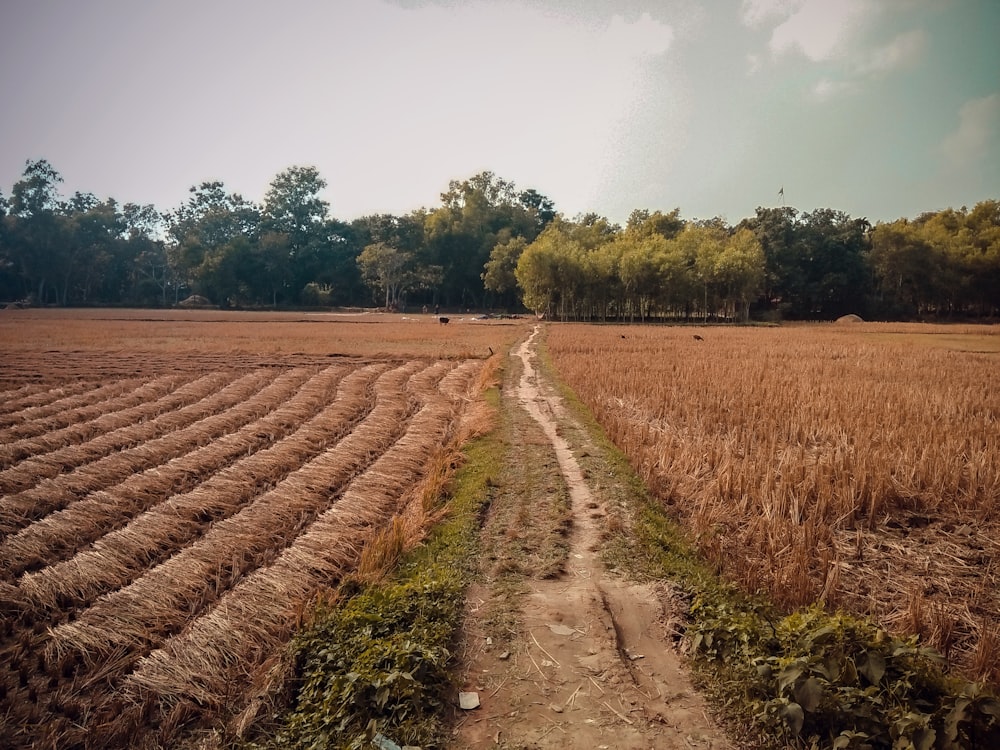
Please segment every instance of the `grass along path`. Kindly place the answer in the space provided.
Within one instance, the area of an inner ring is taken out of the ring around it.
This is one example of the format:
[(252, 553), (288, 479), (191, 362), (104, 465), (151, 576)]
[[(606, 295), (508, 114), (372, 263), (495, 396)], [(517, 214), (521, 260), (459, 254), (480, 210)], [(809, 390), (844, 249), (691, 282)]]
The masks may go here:
[(628, 490), (594, 481), (573, 450), (602, 465), (597, 448), (567, 412), (557, 391), (537, 367), (536, 330), (516, 351), (503, 388), (502, 423), (508, 457), (483, 530), (483, 581), (468, 592), (469, 612), (460, 649), (463, 690), (479, 693), (480, 707), (457, 715), (452, 748), (725, 748), (731, 746), (723, 731), (710, 719), (671, 645), (667, 592), (655, 584), (632, 584), (607, 569), (600, 554), (611, 527), (623, 523), (620, 499)]

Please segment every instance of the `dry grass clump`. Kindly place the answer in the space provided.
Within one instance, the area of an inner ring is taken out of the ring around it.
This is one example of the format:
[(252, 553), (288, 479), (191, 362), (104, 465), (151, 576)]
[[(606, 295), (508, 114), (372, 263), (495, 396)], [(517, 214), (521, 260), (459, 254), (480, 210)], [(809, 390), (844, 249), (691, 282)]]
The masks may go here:
[[(13, 443), (8, 450), (0, 450), (0, 465), (11, 467), (0, 471), (0, 493), (18, 492), (31, 487), (41, 479), (54, 476), (125, 448), (154, 438), (160, 434), (174, 428), (177, 421), (194, 421), (199, 415), (183, 412), (182, 408), (211, 396), (233, 378), (229, 373), (212, 373), (157, 399), (151, 392), (155, 383), (139, 389), (138, 405), (98, 417), (94, 423), (58, 431), (53, 440), (42, 437)], [(151, 395), (155, 400), (146, 401)]]
[[(100, 383), (86, 379), (78, 379), (74, 381), (62, 384), (57, 388), (48, 383), (35, 382), (9, 388), (0, 392), (0, 425), (5, 427), (18, 421), (18, 419), (11, 420), (10, 415), (25, 409), (51, 403), (56, 400), (66, 398), (87, 391), (91, 391), (98, 387)], [(119, 387), (128, 388), (124, 384)]]
[[(130, 390), (120, 391), (110, 398), (93, 399), (100, 387), (63, 401), (63, 408), (47, 416), (10, 415), (21, 420), (0, 431), (0, 467), (5, 467), (22, 458), (46, 450), (53, 450), (67, 443), (81, 442), (90, 436), (107, 432), (128, 422), (122, 422), (123, 412), (162, 398), (190, 379), (179, 375), (167, 375), (157, 377)], [(74, 406), (74, 400), (85, 401), (84, 405)]]
[[(332, 367), (310, 379), (294, 398), (266, 418), (195, 451), (212, 460), (214, 473), (191, 490), (171, 495), (171, 483), (149, 486), (146, 492), (161, 501), (123, 527), (103, 535), (90, 547), (67, 560), (23, 576), (18, 583), (27, 607), (49, 609), (70, 603), (80, 604), (90, 602), (100, 594), (125, 585), (145, 569), (165, 559), (201, 534), (210, 525), (235, 513), (255, 499), (263, 490), (278, 484), (350, 429), (372, 407), (365, 393), (381, 367), (361, 368), (340, 380), (343, 371)], [(118, 496), (96, 492), (92, 502), (79, 501), (59, 515), (75, 519), (89, 512), (93, 526), (104, 512), (112, 522), (116, 511), (126, 521), (133, 492), (125, 492)], [(271, 438), (278, 423), (290, 421), (299, 427), (282, 438), (276, 444)], [(331, 386), (341, 382), (336, 399), (323, 410)], [(10, 541), (17, 540), (44, 523), (38, 522)], [(158, 480), (172, 472), (154, 471), (151, 478)], [(262, 439), (248, 444), (248, 439), (255, 435)]]
[(999, 328), (860, 325), (848, 327), (819, 326), (773, 329), (700, 329), (701, 342), (686, 328), (550, 327), (548, 344), (554, 363), (667, 506), (687, 524), (704, 553), (730, 577), (788, 607), (819, 601), (874, 615), (898, 631), (921, 633), (972, 677), (990, 676), (983, 664), (1000, 662), (992, 636), (1000, 622), (1000, 511), (1000, 393), (993, 387)]
[[(449, 444), (454, 451), (458, 391), (479, 364), (457, 367), (447, 375), (439, 392), (425, 392), (405, 434), (347, 487), (342, 497), (285, 550), (274, 564), (253, 573), (227, 594), (212, 611), (141, 660), (123, 686), (126, 693), (137, 706), (155, 699), (168, 705), (190, 703), (238, 712), (233, 731), (240, 734), (268, 690), (268, 683), (282, 677), (274, 667), (272, 656), (291, 633), (306, 602), (357, 565), (362, 577), (377, 577), (424, 534), (431, 493), (439, 492), (448, 466), (454, 459), (441, 446)], [(418, 393), (427, 382), (426, 371), (411, 384)], [(254, 688), (234, 696), (233, 685), (248, 683)], [(416, 505), (417, 515), (406, 513)]]
[[(201, 446), (205, 446), (234, 430), (247, 421), (274, 408), (273, 397), (283, 395), (289, 377), (300, 382), (299, 376), (282, 376), (254, 397), (253, 392), (275, 378), (273, 372), (265, 370), (249, 374), (226, 385), (226, 379), (216, 380), (214, 385), (222, 387), (175, 411), (167, 411), (146, 421), (102, 435), (83, 445), (73, 446), (18, 464), (10, 473), (17, 472), (20, 482), (31, 486), (0, 498), (0, 537), (14, 532), (35, 520), (92, 493), (156, 468)], [(156, 472), (143, 478), (161, 483), (169, 481), (179, 482), (178, 488), (190, 483), (198, 474), (184, 478), (183, 473), (169, 480), (167, 475)], [(62, 473), (42, 472), (35, 482), (31, 470), (39, 463), (62, 468)], [(142, 488), (129, 487), (126, 491), (139, 490), (136, 498), (141, 504)], [(199, 392), (208, 385), (199, 380)], [(53, 455), (61, 457), (63, 461), (53, 461)]]
[(0, 435), (6, 440), (16, 437), (18, 430), (31, 423), (70, 411), (81, 409), (113, 399), (145, 385), (139, 378), (128, 380), (117, 380), (111, 383), (81, 383), (54, 389), (49, 388), (22, 401), (16, 399), (6, 404), (0, 417)]
[[(11, 576), (57, 562), (110, 531), (127, 523), (133, 516), (172, 495), (187, 492), (204, 477), (217, 472), (241, 456), (248, 456), (281, 438), (292, 425), (287, 416), (301, 413), (304, 398), (308, 403), (306, 414), (313, 414), (319, 409), (326, 390), (299, 389), (315, 372), (295, 368), (276, 377), (269, 371), (259, 371), (228, 385), (212, 397), (198, 403), (211, 415), (130, 451), (159, 462), (137, 469), (117, 484), (107, 485), (118, 474), (104, 471), (110, 461), (98, 461), (100, 470), (87, 472), (96, 480), (103, 476), (105, 486), (84, 491), (77, 480), (69, 490), (61, 479), (81, 479), (70, 474), (43, 483), (43, 488), (20, 494), (19, 499), (29, 507), (44, 508), (61, 502), (70, 503), (0, 542), (0, 575)], [(270, 381), (265, 385), (261, 375)], [(120, 466), (121, 454), (116, 454)]]
[[(143, 529), (132, 537), (152, 549), (171, 546), (175, 514), (171, 512), (179, 503), (180, 520), (200, 511), (219, 519), (202, 536), (121, 589), (107, 593), (72, 622), (54, 628), (47, 648), (56, 655), (71, 647), (90, 658), (122, 648), (141, 649), (178, 629), (237, 580), (279, 553), (340, 494), (342, 485), (388, 448), (405, 428), (409, 412), (403, 385), (422, 364), (411, 363), (382, 374), (376, 383), (377, 403), (364, 420), (330, 448), (325, 440), (336, 441), (344, 425), (353, 426), (352, 416), (363, 402), (363, 393), (357, 393), (346, 403), (334, 403), (274, 448), (259, 455), (257, 480), (245, 467), (218, 475), (217, 488), (200, 494), (193, 503), (186, 497), (161, 512), (157, 509), (135, 520)], [(120, 586), (136, 575), (134, 556), (122, 580), (109, 581), (113, 574), (102, 554), (85, 566), (100, 586)], [(288, 475), (261, 494), (259, 488), (282, 474)], [(109, 544), (113, 555), (120, 545)], [(298, 467), (288, 474), (286, 465)]]

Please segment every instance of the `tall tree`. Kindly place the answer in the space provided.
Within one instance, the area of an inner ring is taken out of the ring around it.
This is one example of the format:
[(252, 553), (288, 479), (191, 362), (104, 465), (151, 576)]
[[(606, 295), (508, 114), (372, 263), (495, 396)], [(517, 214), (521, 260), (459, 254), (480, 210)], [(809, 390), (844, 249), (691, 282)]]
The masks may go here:
[(866, 264), (869, 241), (868, 233), (871, 227), (866, 219), (853, 218), (843, 212), (829, 209), (819, 209), (802, 216), (803, 267), (805, 276), (805, 285), (799, 311), (803, 317), (830, 319), (849, 313), (865, 312), (869, 277)]
[(384, 293), (384, 306), (386, 310), (398, 310), (402, 308), (405, 295), (408, 290), (421, 284), (422, 280), (414, 263), (414, 254), (399, 250), (383, 242), (367, 245), (357, 259), (362, 276), (374, 292)]
[(227, 193), (223, 182), (204, 182), (190, 189), (190, 198), (170, 216), (169, 234), (173, 242), (169, 251), (173, 265), (189, 288), (221, 304), (227, 304), (231, 296), (238, 295), (239, 290), (227, 281), (233, 278), (230, 273), (220, 274), (218, 270), (226, 265), (222, 259), (234, 241), (257, 238), (261, 214), (259, 207), (235, 193)]
[(550, 317), (556, 314), (565, 319), (571, 311), (574, 300), (576, 282), (580, 276), (579, 259), (582, 255), (582, 248), (570, 235), (564, 223), (557, 218), (523, 251), (518, 261), (515, 274), (523, 295), (524, 304), (538, 314)]
[(279, 296), (294, 302), (308, 283), (329, 280), (330, 268), (334, 261), (332, 251), (335, 245), (345, 241), (329, 214), (329, 203), (320, 196), (327, 184), (314, 166), (293, 166), (279, 173), (273, 180), (264, 198), (261, 221), (261, 233), (267, 238), (259, 247), (261, 262), (270, 281), (272, 304), (276, 304)]
[(762, 291), (765, 272), (765, 259), (761, 243), (749, 229), (744, 228), (738, 230), (726, 239), (721, 253), (717, 258), (715, 264), (715, 278), (720, 287), (722, 300), (727, 309), (727, 317), (749, 320), (750, 305)]
[(803, 297), (806, 281), (804, 268), (802, 263), (803, 249), (800, 243), (800, 228), (797, 209), (785, 206), (776, 208), (757, 207), (755, 216), (743, 221), (739, 226), (752, 230), (761, 244), (765, 258), (765, 271), (762, 296), (765, 306), (788, 312), (793, 311)]
[(63, 223), (58, 213), (60, 205), (58, 186), (62, 178), (49, 162), (43, 159), (27, 162), (21, 179), (13, 185), (9, 207), (9, 240), (11, 244), (11, 260), (16, 266), (23, 285), (24, 294), (32, 296), (42, 305), (50, 300), (49, 292), (56, 294), (55, 280), (59, 272), (58, 255), (62, 246)]
[(121, 237), (123, 230), (122, 217), (114, 200), (99, 201), (94, 195), (78, 193), (62, 207), (61, 216), (63, 224), (62, 241), (58, 257), (60, 273), (57, 283), (59, 303), (65, 305), (70, 302), (93, 303), (95, 291), (102, 289), (107, 297), (120, 299), (127, 271)]
[(482, 275), (485, 289), (495, 294), (503, 306), (511, 308), (517, 304), (517, 285), (516, 270), (519, 259), (528, 243), (522, 236), (495, 245), (491, 252)]
[(445, 304), (479, 308), (484, 301), (483, 270), (494, 247), (517, 237), (534, 238), (539, 231), (540, 219), (535, 209), (528, 209), (520, 199), (513, 184), (489, 172), (483, 172), (467, 180), (450, 182), (448, 191), (442, 194), (442, 206), (427, 215), (425, 226), (426, 249), (423, 258), (428, 265), (440, 266), (442, 270), (441, 295)]
[(532, 188), (523, 191), (518, 194), (518, 199), (521, 205), (528, 210), (535, 220), (535, 235), (528, 238), (529, 241), (547, 226), (557, 215), (554, 202), (534, 189)]

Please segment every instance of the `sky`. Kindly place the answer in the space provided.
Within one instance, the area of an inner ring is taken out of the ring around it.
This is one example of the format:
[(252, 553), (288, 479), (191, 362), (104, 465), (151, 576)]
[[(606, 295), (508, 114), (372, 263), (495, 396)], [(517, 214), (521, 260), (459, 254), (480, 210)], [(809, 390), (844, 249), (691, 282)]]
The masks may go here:
[(788, 205), (805, 212), (827, 207), (878, 222), (1000, 197), (1000, 0), (282, 0), (0, 0), (0, 191), (8, 196), (28, 160), (45, 159), (63, 176), (62, 195), (80, 191), (173, 211), (187, 199), (190, 186), (217, 179), (247, 199), (261, 202), (273, 177), (290, 166), (315, 166), (328, 185), (323, 194), (337, 219), (437, 207), (449, 183), (489, 170), (522, 190), (535, 188), (569, 218), (591, 211), (623, 224), (634, 209), (679, 210), (685, 219), (721, 217), (734, 225), (760, 206)]

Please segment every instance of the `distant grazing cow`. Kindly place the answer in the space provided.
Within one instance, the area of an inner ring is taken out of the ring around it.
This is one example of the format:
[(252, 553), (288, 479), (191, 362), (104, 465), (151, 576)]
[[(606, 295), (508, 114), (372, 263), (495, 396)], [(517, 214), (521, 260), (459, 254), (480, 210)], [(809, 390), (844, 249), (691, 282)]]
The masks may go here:
[(442, 324), (448, 324), (449, 322), (449, 317), (445, 317), (441, 316), (443, 317), (439, 317), (439, 322)]

